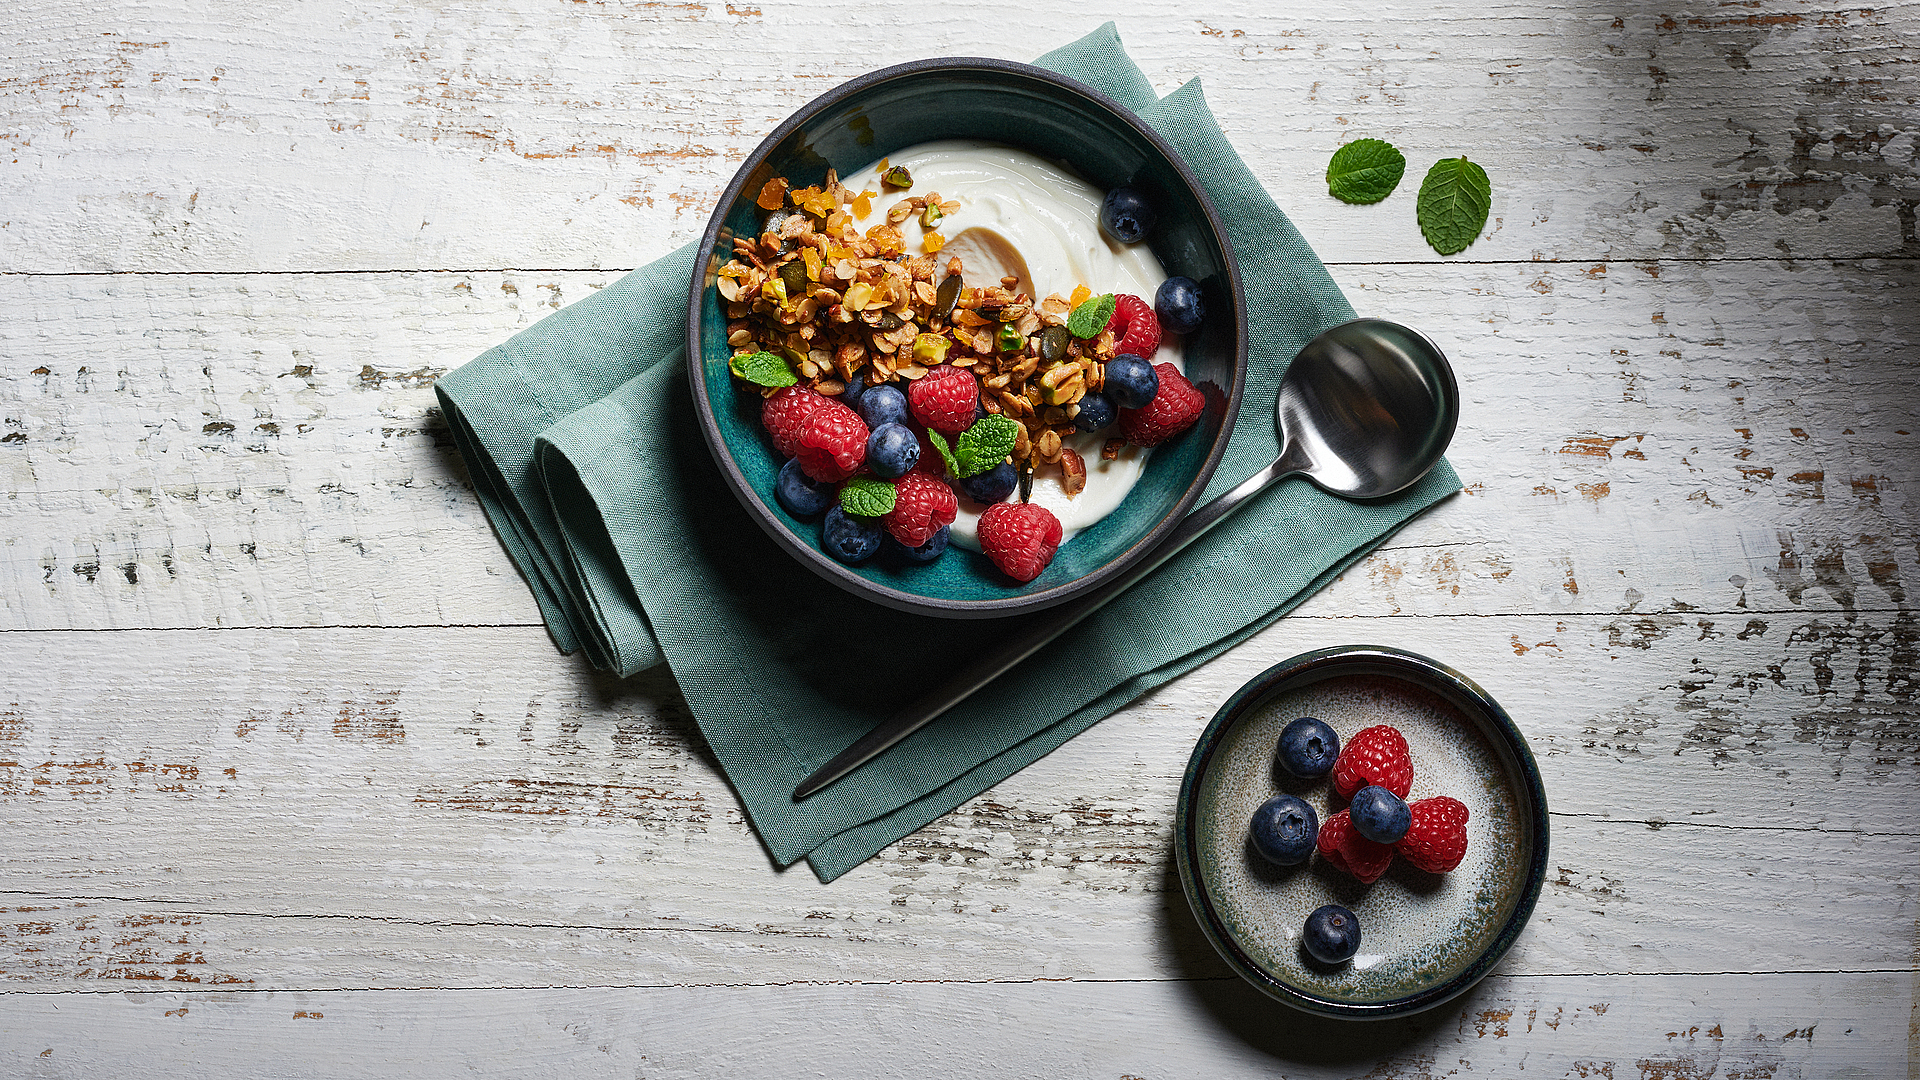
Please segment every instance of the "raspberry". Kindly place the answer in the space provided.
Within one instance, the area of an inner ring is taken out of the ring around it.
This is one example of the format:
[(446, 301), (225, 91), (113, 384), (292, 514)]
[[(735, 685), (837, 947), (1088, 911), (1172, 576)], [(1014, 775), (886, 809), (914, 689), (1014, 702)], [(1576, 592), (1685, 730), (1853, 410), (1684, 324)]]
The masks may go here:
[(1350, 798), (1361, 788), (1370, 784), (1382, 786), (1404, 800), (1410, 790), (1413, 772), (1408, 746), (1403, 736), (1392, 726), (1381, 725), (1361, 730), (1348, 740), (1339, 755), (1332, 772), (1334, 789), (1342, 798)]
[(883, 528), (908, 548), (917, 548), (927, 543), (940, 528), (951, 523), (957, 515), (957, 500), (951, 488), (945, 483), (924, 473), (910, 472), (895, 482), (896, 501), (894, 509), (879, 520)]
[(782, 388), (762, 402), (762, 422), (771, 437), (778, 452), (788, 458), (795, 456), (798, 447), (797, 438), (806, 420), (825, 398), (812, 390), (795, 385)]
[(1370, 884), (1378, 880), (1390, 866), (1395, 848), (1389, 845), (1376, 843), (1361, 836), (1354, 828), (1348, 810), (1342, 810), (1327, 819), (1320, 829), (1317, 840), (1318, 850), (1330, 865), (1355, 877), (1363, 883)]
[(1141, 409), (1119, 409), (1119, 424), (1126, 441), (1142, 446), (1155, 446), (1183, 432), (1197, 420), (1205, 405), (1205, 397), (1172, 364), (1164, 362), (1154, 366), (1160, 385), (1153, 399)]
[(1043, 571), (1053, 556), (1062, 538), (1062, 526), (1053, 513), (1035, 503), (1000, 502), (990, 507), (979, 517), (978, 532), (981, 549), (996, 566), (1011, 577), (1023, 582), (1031, 581)]
[(979, 395), (977, 378), (969, 370), (943, 365), (934, 368), (908, 388), (908, 399), (912, 414), (923, 425), (949, 435), (956, 435), (973, 425)]
[(1464, 827), (1469, 815), (1467, 807), (1451, 797), (1441, 796), (1421, 800), (1410, 804), (1411, 824), (1407, 832), (1394, 846), (1394, 850), (1420, 869), (1432, 873), (1444, 873), (1455, 869), (1463, 859), (1467, 844), (1467, 835)]
[(865, 424), (854, 411), (838, 401), (814, 394), (818, 400), (794, 437), (795, 455), (803, 472), (818, 482), (838, 482), (852, 475), (864, 461), (869, 432)]
[(1161, 329), (1153, 308), (1139, 297), (1123, 293), (1117, 297), (1114, 313), (1108, 325), (1116, 339), (1115, 351), (1150, 359), (1158, 349), (1161, 339)]

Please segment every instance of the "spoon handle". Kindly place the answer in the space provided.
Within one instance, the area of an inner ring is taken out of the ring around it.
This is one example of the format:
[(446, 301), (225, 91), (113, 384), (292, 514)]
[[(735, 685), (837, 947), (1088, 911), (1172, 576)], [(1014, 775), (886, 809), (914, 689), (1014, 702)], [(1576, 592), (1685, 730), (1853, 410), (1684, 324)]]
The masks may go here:
[(800, 801), (832, 783), (931, 722), (1052, 641), (1135, 584), (1279, 479), (1299, 471), (1303, 465), (1284, 452), (1281, 458), (1227, 492), (1187, 515), (1152, 552), (1123, 574), (1085, 597), (1041, 612), (995, 648), (967, 663), (942, 683), (863, 736), (802, 782), (794, 791), (793, 800)]

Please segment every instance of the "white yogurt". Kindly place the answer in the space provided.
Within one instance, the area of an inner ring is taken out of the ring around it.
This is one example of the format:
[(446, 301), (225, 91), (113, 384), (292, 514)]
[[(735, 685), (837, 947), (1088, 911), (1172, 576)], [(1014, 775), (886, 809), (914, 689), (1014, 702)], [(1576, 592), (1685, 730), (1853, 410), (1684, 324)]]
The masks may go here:
[[(906, 166), (914, 181), (909, 192), (882, 187), (877, 163), (841, 179), (850, 190), (878, 190), (862, 228), (884, 220), (887, 209), (911, 195), (937, 195), (960, 205), (929, 231), (915, 214), (899, 225), (909, 252), (921, 252), (925, 232), (938, 230), (948, 241), (941, 254), (961, 257), (964, 279), (969, 286), (997, 285), (1003, 276), (1015, 276), (1036, 303), (1050, 294), (1069, 295), (1082, 284), (1094, 293), (1135, 294), (1150, 303), (1167, 274), (1146, 244), (1122, 245), (1107, 238), (1097, 223), (1104, 192), (1062, 166), (1016, 148), (983, 142), (954, 140), (920, 144), (887, 157), (887, 166)], [(1118, 432), (1079, 433), (1063, 441), (1087, 463), (1087, 484), (1079, 496), (1066, 495), (1058, 468), (1044, 467), (1035, 474), (1030, 500), (1052, 511), (1063, 526), (1063, 541), (1104, 518), (1121, 504), (1141, 475), (1151, 450), (1129, 444), (1110, 462), (1100, 455), (1106, 439)], [(985, 508), (962, 497), (958, 516), (952, 524), (951, 543), (978, 552), (977, 519)], [(1179, 340), (1169, 336), (1151, 359), (1184, 368)]]

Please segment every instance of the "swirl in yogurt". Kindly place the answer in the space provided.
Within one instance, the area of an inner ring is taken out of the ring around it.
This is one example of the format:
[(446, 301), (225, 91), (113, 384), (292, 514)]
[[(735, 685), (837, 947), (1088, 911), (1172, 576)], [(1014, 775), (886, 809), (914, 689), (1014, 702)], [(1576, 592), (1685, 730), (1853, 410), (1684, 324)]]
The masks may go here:
[[(960, 257), (967, 286), (999, 285), (1003, 277), (1018, 278), (1018, 289), (1037, 299), (1055, 293), (1065, 296), (1083, 284), (1095, 293), (1133, 294), (1150, 300), (1168, 275), (1146, 244), (1123, 245), (1109, 239), (1098, 227), (1099, 209), (1105, 193), (1065, 168), (1029, 152), (1000, 144), (954, 140), (920, 144), (888, 156), (884, 164), (910, 170), (914, 193), (933, 192), (960, 205), (935, 227), (948, 239), (941, 253)], [(1151, 450), (1126, 443), (1113, 461), (1101, 455), (1109, 431), (1073, 434), (1062, 441), (1086, 463), (1087, 483), (1078, 496), (1067, 496), (1056, 468), (1036, 470), (1030, 500), (1056, 514), (1066, 539), (1103, 519), (1122, 503), (1142, 473)], [(950, 537), (953, 544), (978, 552), (977, 520), (985, 508), (962, 497)], [(1151, 360), (1184, 370), (1179, 340), (1167, 337)], [(899, 225), (909, 250), (919, 250), (929, 229), (915, 216)], [(881, 188), (877, 163), (846, 178), (849, 188)], [(878, 199), (863, 224), (885, 214)]]

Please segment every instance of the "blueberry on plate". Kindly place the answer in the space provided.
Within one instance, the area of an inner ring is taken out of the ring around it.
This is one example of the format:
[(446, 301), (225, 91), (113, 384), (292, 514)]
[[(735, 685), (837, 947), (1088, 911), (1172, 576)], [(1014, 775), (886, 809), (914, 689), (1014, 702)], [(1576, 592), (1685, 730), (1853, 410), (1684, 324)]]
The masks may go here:
[(808, 519), (820, 514), (837, 500), (836, 484), (814, 481), (801, 470), (799, 460), (795, 458), (786, 461), (781, 468), (775, 482), (774, 493), (779, 504), (796, 518)]
[(1406, 802), (1384, 787), (1369, 785), (1356, 792), (1351, 800), (1350, 815), (1355, 830), (1367, 839), (1383, 844), (1392, 844), (1401, 839), (1409, 829), (1411, 822), (1410, 808)]
[(1100, 430), (1112, 424), (1117, 415), (1113, 402), (1106, 394), (1099, 392), (1089, 392), (1083, 396), (1078, 403), (1079, 409), (1072, 419), (1077, 430), (1090, 433)]
[(852, 564), (863, 562), (879, 549), (883, 532), (877, 520), (847, 514), (841, 506), (835, 504), (827, 510), (822, 529), (822, 544), (828, 554), (842, 562)]
[(887, 384), (866, 388), (862, 393), (856, 410), (870, 430), (891, 423), (905, 424), (910, 416), (906, 395), (897, 387)]
[(1314, 910), (1306, 919), (1303, 934), (1303, 946), (1312, 958), (1324, 964), (1335, 965), (1344, 963), (1352, 958), (1358, 951), (1361, 935), (1359, 922), (1352, 911), (1340, 905), (1328, 904)]
[(1017, 486), (1018, 474), (1011, 462), (1003, 462), (992, 469), (982, 473), (960, 479), (957, 484), (966, 498), (983, 505), (990, 505), (1006, 500)]
[(1180, 334), (1188, 334), (1198, 328), (1204, 316), (1204, 306), (1199, 286), (1193, 279), (1181, 276), (1167, 278), (1159, 287), (1154, 300), (1155, 313), (1162, 328)]
[(906, 474), (917, 464), (920, 454), (920, 443), (917, 435), (902, 423), (886, 423), (872, 429), (867, 442), (865, 462), (875, 474), (885, 479), (894, 479)]
[(952, 527), (943, 525), (927, 542), (917, 548), (910, 548), (891, 534), (885, 532), (881, 541), (881, 556), (894, 564), (913, 565), (930, 563), (938, 559), (948, 547)]
[(1120, 243), (1129, 244), (1137, 242), (1150, 232), (1157, 221), (1157, 213), (1142, 194), (1130, 187), (1117, 187), (1108, 192), (1102, 202), (1100, 213), (1100, 223), (1103, 230)]
[(1250, 828), (1250, 835), (1255, 848), (1267, 860), (1281, 866), (1292, 866), (1308, 861), (1315, 849), (1319, 825), (1316, 813), (1309, 804), (1292, 795), (1279, 795), (1261, 805), (1254, 813)]
[(1105, 365), (1104, 391), (1119, 408), (1142, 409), (1153, 400), (1158, 390), (1158, 374), (1151, 363), (1138, 355), (1124, 353), (1116, 356)]
[(1292, 722), (1283, 730), (1277, 745), (1277, 757), (1282, 768), (1291, 775), (1303, 779), (1314, 779), (1327, 775), (1333, 767), (1339, 755), (1340, 745), (1338, 735), (1326, 724), (1314, 717), (1302, 717)]

